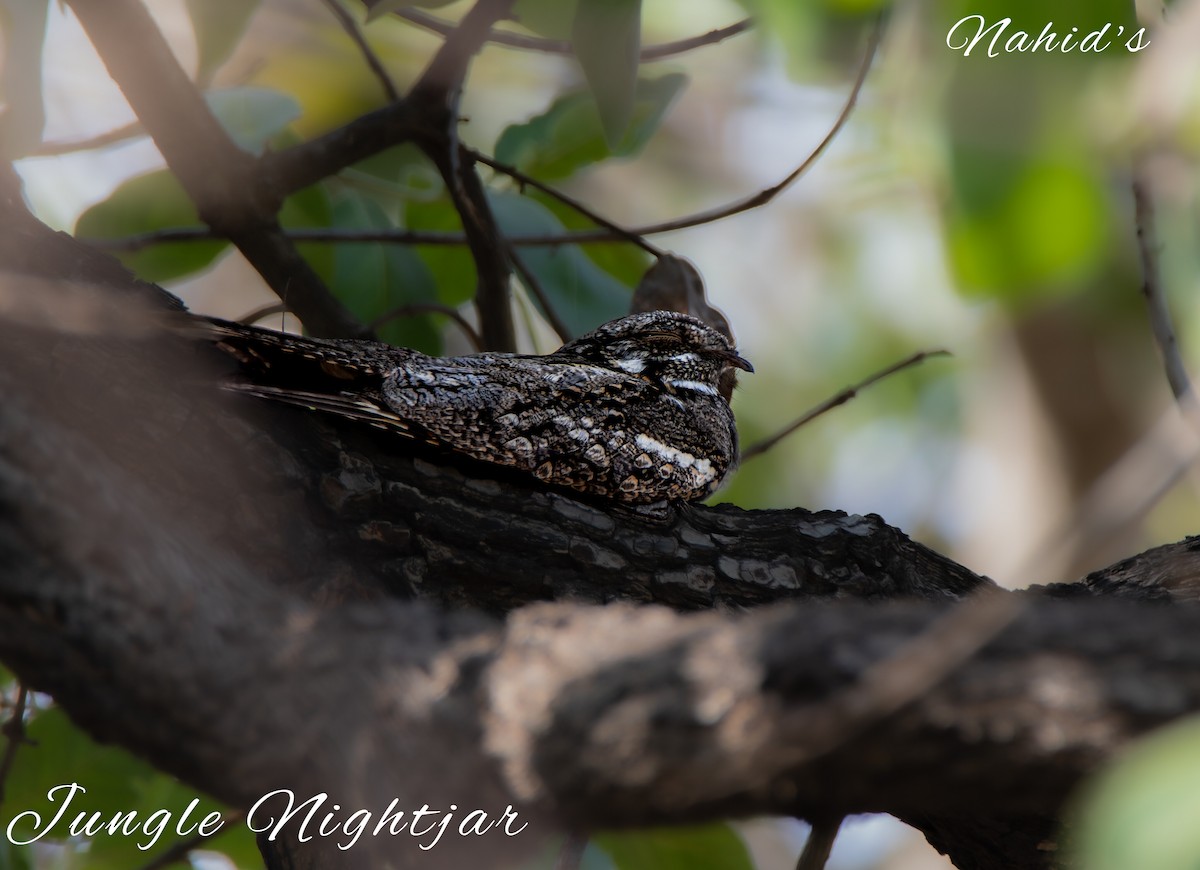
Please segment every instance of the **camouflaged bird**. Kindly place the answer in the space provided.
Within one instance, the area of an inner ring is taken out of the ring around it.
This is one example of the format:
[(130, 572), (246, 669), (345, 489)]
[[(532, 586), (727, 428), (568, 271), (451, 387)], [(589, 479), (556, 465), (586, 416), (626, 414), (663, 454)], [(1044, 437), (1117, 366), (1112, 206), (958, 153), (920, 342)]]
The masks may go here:
[(630, 503), (700, 499), (713, 492), (736, 459), (738, 450), (734, 416), (727, 400), (717, 390), (723, 374), (733, 368), (754, 371), (725, 336), (691, 315), (655, 310), (619, 318), (572, 341), (547, 356), (484, 353), (445, 359), (369, 341), (314, 339), (211, 320), (210, 339), (240, 362), (243, 375), (229, 387), (244, 393), (360, 420), (448, 452), (530, 473), (544, 483)]

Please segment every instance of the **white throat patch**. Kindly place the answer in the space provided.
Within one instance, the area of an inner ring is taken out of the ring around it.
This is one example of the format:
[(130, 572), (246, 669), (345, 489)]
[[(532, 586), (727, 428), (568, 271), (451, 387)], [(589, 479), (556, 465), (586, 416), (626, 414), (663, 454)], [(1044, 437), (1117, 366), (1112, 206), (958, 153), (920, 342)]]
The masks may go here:
[(711, 396), (718, 396), (717, 390), (709, 384), (692, 380), (676, 379), (667, 382), (672, 386), (678, 389), (685, 389)]

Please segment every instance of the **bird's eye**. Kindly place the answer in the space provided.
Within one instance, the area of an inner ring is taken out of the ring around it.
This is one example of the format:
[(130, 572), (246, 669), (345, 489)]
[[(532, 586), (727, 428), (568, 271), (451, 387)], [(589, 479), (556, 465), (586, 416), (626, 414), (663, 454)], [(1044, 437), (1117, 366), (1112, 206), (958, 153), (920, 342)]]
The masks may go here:
[(660, 346), (679, 343), (679, 336), (673, 332), (659, 331), (650, 331), (645, 334), (642, 340), (646, 343)]

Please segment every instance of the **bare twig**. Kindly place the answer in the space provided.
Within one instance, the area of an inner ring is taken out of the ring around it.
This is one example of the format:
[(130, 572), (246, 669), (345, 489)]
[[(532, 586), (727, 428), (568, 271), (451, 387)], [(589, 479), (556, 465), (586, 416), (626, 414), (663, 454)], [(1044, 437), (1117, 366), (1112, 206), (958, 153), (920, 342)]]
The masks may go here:
[(554, 870), (580, 870), (583, 854), (588, 842), (588, 836), (575, 832), (570, 832), (567, 836), (560, 848), (554, 864)]
[(605, 218), (574, 198), (530, 176), (514, 167), (472, 149), (467, 149), (473, 159), (488, 166), (499, 173), (509, 176), (524, 186), (532, 187), (556, 199), (623, 240), (633, 243), (654, 256), (659, 258), (664, 254), (663, 250), (651, 244), (635, 232), (626, 229)]
[(567, 343), (573, 337), (571, 332), (560, 317), (545, 292), (537, 278), (524, 262), (515, 248), (510, 242), (505, 242), (510, 261), (525, 285), (538, 301), (548, 322), (562, 341)]
[[(752, 25), (752, 20), (747, 18), (730, 25), (692, 37), (657, 45), (645, 46), (640, 50), (639, 62), (653, 61), (688, 52), (697, 48), (718, 43), (748, 30)], [(571, 42), (564, 40), (556, 40), (493, 29), (488, 38), (488, 42), (505, 47), (567, 55), (573, 53)], [(396, 11), (398, 16), (416, 25), (444, 36), (449, 35), (455, 28), (454, 24), (417, 9), (406, 8)]]
[(236, 145), (216, 119), (198, 89), (185, 73), (149, 12), (139, 0), (70, 0), (70, 5), (109, 72), (193, 203), (203, 221), (232, 242), (282, 299), (286, 295), (314, 335), (365, 337), (366, 330), (328, 289), (281, 231), (276, 216), (282, 201), (260, 177), (259, 161)]
[(11, 716), (0, 729), (7, 739), (4, 754), (0, 761), (0, 805), (4, 802), (5, 784), (14, 762), (17, 750), (20, 745), (29, 742), (25, 735), (24, 720), (28, 691), (24, 684), (19, 684), (16, 699)]
[(812, 408), (777, 433), (753, 445), (742, 452), (739, 461), (743, 463), (765, 452), (803, 426), (827, 412), (851, 400), (862, 390), (885, 378), (918, 364), (931, 357), (950, 355), (949, 351), (942, 349), (920, 351), (871, 375), (863, 380), (843, 390)]
[(409, 93), (406, 101), (413, 113), (428, 119), (428, 133), (417, 140), (417, 144), (438, 169), (462, 222), (467, 243), (475, 263), (478, 284), (474, 299), (483, 340), (488, 350), (515, 351), (516, 343), (510, 300), (510, 262), (500, 241), (501, 235), (473, 160), (463, 161), (458, 139), (459, 107), (464, 82), (471, 60), (485, 43), (494, 23), (507, 14), (515, 0), (477, 0), (428, 65)]
[(292, 313), (286, 304), (280, 302), (263, 306), (253, 310), (248, 314), (238, 319), (237, 322), (244, 325), (253, 325), (264, 318), (272, 315), (279, 314)]
[(1153, 335), (1161, 354), (1167, 379), (1173, 394), (1187, 417), (1196, 425), (1200, 426), (1200, 411), (1197, 407), (1195, 394), (1180, 352), (1162, 282), (1158, 259), (1159, 255), (1154, 203), (1148, 179), (1139, 172), (1135, 172), (1132, 187), (1135, 210), (1136, 233), (1143, 274), (1141, 291), (1146, 303)]
[(138, 870), (161, 870), (174, 864), (186, 861), (190, 852), (196, 849), (215, 836), (219, 835), (227, 825), (239, 823), (244, 816), (243, 811), (232, 811), (223, 814), (221, 826), (212, 834), (205, 835), (197, 833), (185, 839), (176, 842), (162, 853), (141, 866)]
[(810, 832), (796, 865), (796, 870), (824, 870), (843, 820), (843, 815), (831, 819), (815, 820), (810, 823)]
[(389, 102), (398, 102), (401, 98), (399, 92), (380, 59), (368, 43), (353, 17), (346, 11), (338, 0), (321, 0), (336, 18), (343, 29), (355, 44), (369, 67), (380, 83)]
[(779, 182), (746, 198), (712, 210), (634, 230), (639, 236), (676, 230), (714, 222), (767, 204), (806, 172), (822, 154), (844, 126), (856, 104), (881, 39), (884, 28), (882, 16), (877, 19), (869, 37), (867, 48), (846, 102), (833, 125), (819, 144), (795, 169)]
[(382, 315), (371, 322), (370, 326), (373, 330), (377, 330), (387, 323), (395, 319), (429, 313), (441, 314), (451, 319), (462, 331), (476, 351), (484, 350), (484, 343), (478, 332), (460, 313), (451, 307), (436, 303), (422, 303), (418, 302), (401, 305)]
[(73, 142), (44, 142), (34, 151), (34, 156), (44, 157), (61, 155), (111, 146), (147, 134), (139, 121), (134, 121), (123, 126), (86, 139)]

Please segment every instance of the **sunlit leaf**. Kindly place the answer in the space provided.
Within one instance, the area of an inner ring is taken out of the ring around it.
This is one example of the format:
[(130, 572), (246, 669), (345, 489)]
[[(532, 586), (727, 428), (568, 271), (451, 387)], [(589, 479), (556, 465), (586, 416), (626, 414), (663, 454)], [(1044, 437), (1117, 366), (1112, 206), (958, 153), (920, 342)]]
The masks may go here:
[[(1105, 216), (1109, 208), (1102, 178), (1081, 163), (1033, 157), (1005, 183), (999, 197), (989, 184), (976, 185), (977, 194), (968, 194), (974, 185), (966, 179), (959, 185), (960, 201), (949, 221), (950, 253), (960, 287), (968, 294), (994, 296), (1014, 303), (1038, 297), (1049, 291), (1073, 289), (1097, 268), (1106, 247), (1108, 228)], [(982, 160), (971, 172), (1003, 175), (997, 164)]]
[(558, 98), (546, 112), (526, 122), (508, 127), (496, 142), (495, 155), (498, 160), (544, 180), (552, 180), (570, 176), (581, 167), (615, 156), (630, 156), (639, 152), (657, 129), (669, 106), (686, 82), (685, 75), (674, 73), (655, 79), (640, 79), (637, 83), (631, 123), (616, 147), (610, 148), (605, 139), (595, 100), (589, 92), (573, 91)]
[(198, 77), (201, 82), (207, 82), (215, 71), (229, 58), (244, 33), (247, 26), (260, 4), (261, 0), (185, 0), (187, 11), (192, 21), (198, 56)]
[(637, 86), (641, 32), (641, 0), (579, 0), (572, 29), (572, 45), (596, 103), (606, 144), (613, 149), (618, 147), (632, 119)]
[[(520, 248), (520, 256), (534, 276), (556, 312), (573, 335), (578, 335), (627, 312), (632, 291), (600, 268), (575, 245)], [(491, 203), (502, 232), (509, 236), (559, 234), (566, 232), (560, 221), (544, 206), (526, 197), (511, 193), (498, 193), (491, 196)]]
[(1077, 830), (1078, 866), (1094, 870), (1171, 870), (1200, 867), (1200, 792), (1195, 785), (1200, 781), (1200, 722), (1193, 718), (1169, 727), (1143, 740), (1110, 766), (1090, 786), (1079, 809)]
[[(107, 239), (138, 235), (164, 228), (202, 227), (195, 208), (174, 176), (167, 170), (160, 170), (126, 180), (108, 198), (85, 211), (76, 223), (74, 235), (83, 238)], [(212, 263), (229, 244), (221, 240), (193, 242), (177, 242), (150, 246), (141, 250), (119, 254), (120, 259), (143, 280), (161, 283), (200, 271)]]
[(593, 841), (611, 857), (618, 870), (754, 870), (754, 864), (743, 841), (728, 824), (715, 824), (701, 827), (667, 828), (616, 834), (612, 833), (597, 835)]

